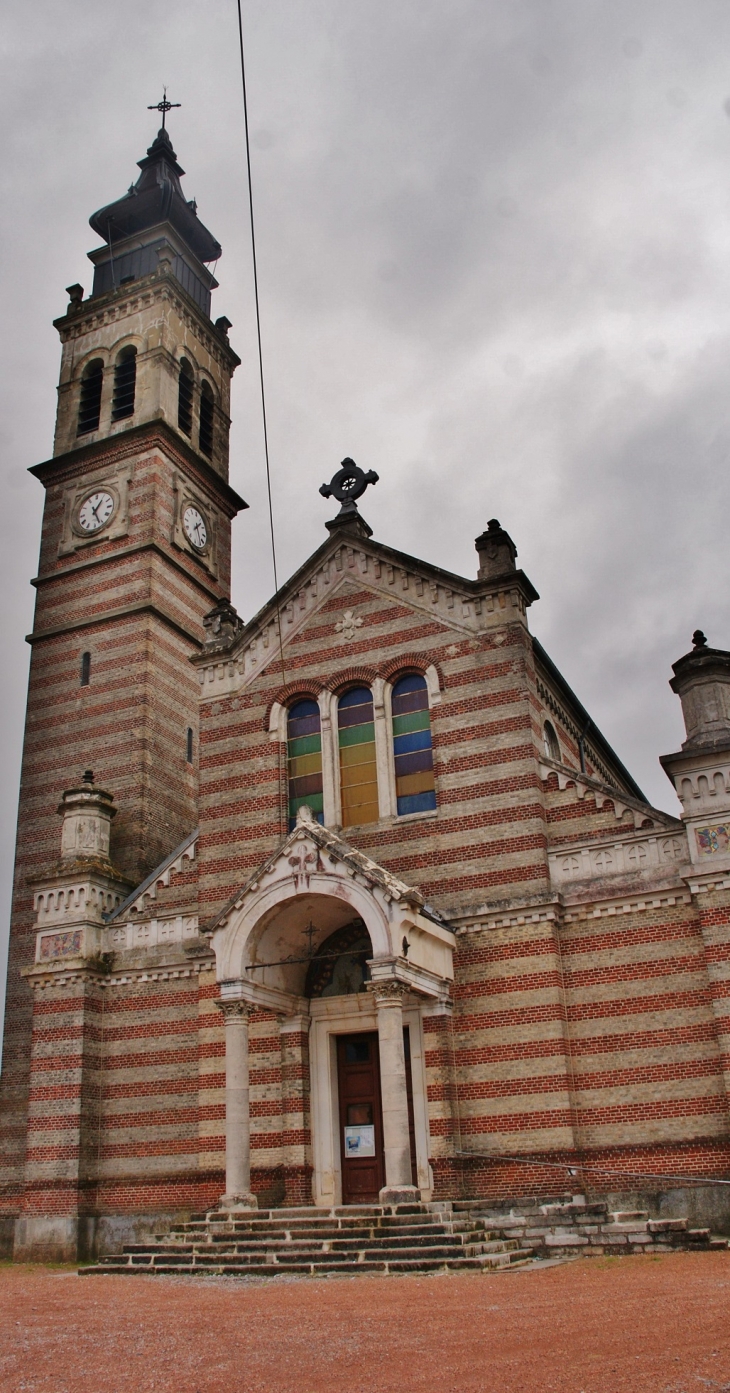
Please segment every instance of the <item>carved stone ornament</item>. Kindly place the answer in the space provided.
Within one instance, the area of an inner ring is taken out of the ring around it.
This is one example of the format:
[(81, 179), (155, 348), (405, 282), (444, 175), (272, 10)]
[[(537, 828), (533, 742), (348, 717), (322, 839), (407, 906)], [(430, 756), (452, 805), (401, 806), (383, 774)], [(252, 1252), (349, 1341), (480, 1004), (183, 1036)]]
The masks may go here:
[(319, 869), (320, 865), (319, 851), (316, 845), (308, 841), (304, 841), (294, 847), (288, 859), (297, 888), (298, 892), (308, 890), (310, 877)]
[(346, 641), (352, 641), (358, 628), (362, 627), (363, 623), (363, 619), (359, 616), (355, 616), (352, 610), (349, 609), (344, 612), (342, 619), (335, 624), (335, 631)]
[(488, 528), (475, 542), (480, 564), (478, 574), (478, 579), (489, 579), (515, 570), (516, 548), (510, 536), (501, 526), (497, 519), (491, 519), (488, 523)]
[(408, 995), (410, 989), (407, 984), (394, 979), (382, 981), (372, 981), (368, 983), (366, 989), (372, 993), (377, 1005), (397, 1005), (402, 1004), (404, 997)]
[(74, 861), (81, 858), (90, 858), (107, 863), (109, 857), (110, 835), (110, 823), (116, 812), (112, 795), (94, 784), (92, 771), (86, 771), (79, 786), (64, 791), (58, 810), (63, 819), (61, 841), (61, 856), (63, 861)]
[(216, 1005), (222, 1012), (226, 1020), (236, 1020), (247, 1021), (251, 1010), (251, 1005), (249, 1002), (239, 999), (230, 1000), (216, 999)]
[(242, 630), (244, 625), (235, 608), (228, 599), (223, 599), (203, 618), (203, 624), (206, 631), (205, 648), (207, 652), (217, 648), (224, 649), (230, 647)]

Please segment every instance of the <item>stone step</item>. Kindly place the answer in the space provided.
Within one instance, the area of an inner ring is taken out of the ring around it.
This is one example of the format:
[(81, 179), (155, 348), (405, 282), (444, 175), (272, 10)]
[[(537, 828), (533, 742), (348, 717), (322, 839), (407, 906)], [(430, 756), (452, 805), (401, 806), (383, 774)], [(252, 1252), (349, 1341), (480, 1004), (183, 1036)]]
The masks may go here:
[(322, 1276), (340, 1273), (353, 1274), (374, 1273), (391, 1274), (415, 1272), (466, 1271), (482, 1272), (507, 1267), (530, 1265), (533, 1256), (527, 1251), (523, 1250), (517, 1253), (489, 1254), (473, 1258), (461, 1257), (444, 1259), (420, 1255), (410, 1258), (379, 1259), (374, 1261), (363, 1260), (359, 1262), (336, 1260), (326, 1264), (315, 1261), (283, 1261), (274, 1263), (222, 1262), (208, 1266), (189, 1265), (185, 1267), (173, 1262), (161, 1262), (156, 1265), (131, 1263), (118, 1256), (110, 1258), (108, 1262), (80, 1269), (80, 1275), (155, 1275), (208, 1274), (238, 1276), (262, 1276), (303, 1275)]
[(309, 1218), (286, 1221), (274, 1219), (261, 1223), (222, 1223), (213, 1222), (201, 1227), (207, 1231), (268, 1232), (275, 1228), (284, 1231), (314, 1231), (323, 1229), (343, 1231), (363, 1229), (388, 1231), (411, 1230), (428, 1230), (441, 1227), (447, 1222), (467, 1225), (470, 1220), (445, 1221), (438, 1216), (409, 1216), (362, 1218), (355, 1220), (337, 1220), (330, 1217), (318, 1218), (311, 1216)]
[[(148, 1242), (145, 1247), (184, 1243), (199, 1246), (257, 1245), (274, 1243), (283, 1244), (306, 1242), (325, 1242), (343, 1244), (352, 1244), (364, 1241), (374, 1241), (394, 1243), (409, 1242), (422, 1242), (426, 1244), (439, 1241), (446, 1236), (460, 1243), (492, 1234), (480, 1225), (463, 1225), (454, 1229), (449, 1225), (389, 1230), (376, 1227), (360, 1226), (356, 1231), (327, 1228), (313, 1230), (307, 1229), (282, 1230), (278, 1227), (254, 1232), (207, 1233), (203, 1231), (194, 1233), (175, 1231)], [(128, 1245), (132, 1248), (139, 1245)]]

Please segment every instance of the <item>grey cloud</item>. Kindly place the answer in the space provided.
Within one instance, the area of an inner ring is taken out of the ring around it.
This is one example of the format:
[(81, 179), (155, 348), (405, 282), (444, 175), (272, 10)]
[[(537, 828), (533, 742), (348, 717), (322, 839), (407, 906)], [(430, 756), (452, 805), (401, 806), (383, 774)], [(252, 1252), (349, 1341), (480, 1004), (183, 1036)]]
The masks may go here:
[[(730, 301), (730, 127), (728, 123), (730, 12), (723, 0), (515, 0), (398, 0), (244, 1), (262, 306), (280, 572), (289, 574), (320, 541), (328, 508), (316, 491), (346, 453), (381, 474), (363, 509), (377, 537), (473, 575), (473, 539), (495, 513), (515, 536), (520, 560), (542, 594), (531, 624), (652, 799), (677, 810), (656, 757), (682, 739), (678, 704), (667, 685), (670, 668), (700, 624), (714, 643), (730, 647), (726, 531), (730, 429), (727, 386)], [(182, 107), (169, 120), (189, 191), (224, 248), (215, 303), (234, 323), (232, 340), (244, 359), (234, 383), (231, 480), (252, 505), (235, 528), (234, 601), (246, 616), (258, 609), (271, 587), (256, 366), (235, 7), (229, 0), (128, 0), (124, 7), (40, 0), (6, 15), (0, 99), (4, 133), (0, 227), (3, 236), (2, 441), (4, 713), (0, 753), (0, 875), (8, 905), (32, 596), (42, 498), (26, 467), (50, 454), (59, 353), (51, 319), (65, 307), (64, 285), (89, 282), (90, 212), (126, 189), (156, 125), (147, 109), (166, 81)]]

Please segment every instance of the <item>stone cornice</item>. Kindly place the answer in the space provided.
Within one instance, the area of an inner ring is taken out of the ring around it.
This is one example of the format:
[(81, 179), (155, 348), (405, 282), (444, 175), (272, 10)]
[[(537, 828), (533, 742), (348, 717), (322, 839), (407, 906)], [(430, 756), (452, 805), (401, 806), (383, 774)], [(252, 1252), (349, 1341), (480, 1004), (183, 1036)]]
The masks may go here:
[(191, 554), (191, 558), (204, 575), (205, 579), (194, 573), (182, 563), (172, 550), (167, 550), (157, 541), (151, 540), (127, 546), (99, 555), (82, 554), (82, 559), (69, 564), (64, 564), (54, 571), (32, 578), (30, 584), (37, 588), (65, 578), (69, 575), (92, 567), (97, 568), (101, 566), (114, 563), (129, 556), (148, 551), (154, 552), (163, 558), (165, 562), (173, 567), (208, 598), (220, 596), (223, 592), (221, 587)]
[(691, 903), (691, 895), (683, 884), (678, 884), (676, 889), (640, 892), (600, 900), (594, 899), (565, 907), (562, 917), (562, 922), (567, 925), (575, 921), (632, 914), (649, 910)]
[(94, 468), (110, 465), (133, 456), (137, 457), (142, 450), (158, 448), (170, 456), (173, 463), (180, 468), (191, 472), (200, 486), (212, 493), (226, 514), (231, 519), (248, 505), (223, 477), (219, 474), (176, 433), (166, 421), (159, 419), (133, 426), (116, 435), (78, 446), (30, 467), (29, 471), (47, 487), (86, 472), (92, 460)]
[(73, 623), (36, 631), (26, 636), (26, 642), (33, 644), (40, 641), (100, 625), (138, 613), (151, 613), (177, 632), (196, 648), (202, 648), (202, 639), (153, 602), (143, 602), (108, 610), (99, 614), (87, 616)]
[(541, 778), (545, 780), (553, 773), (557, 775), (559, 788), (562, 792), (571, 784), (575, 785), (577, 799), (583, 799), (588, 793), (593, 794), (596, 800), (597, 810), (603, 810), (607, 801), (612, 803), (616, 819), (620, 821), (626, 810), (632, 811), (635, 829), (639, 829), (643, 821), (647, 820), (671, 830), (684, 831), (683, 822), (641, 800), (633, 795), (606, 784), (592, 777), (541, 754), (539, 758), (539, 770)]
[(91, 982), (103, 989), (150, 982), (168, 981), (192, 978), (203, 972), (215, 970), (215, 957), (211, 952), (184, 963), (147, 968), (140, 966), (125, 968), (109, 968), (107, 964), (93, 959), (67, 959), (57, 963), (44, 963), (21, 969), (21, 974), (32, 987), (43, 989), (68, 986), (84, 982)]
[[(617, 916), (680, 904), (690, 904), (694, 893), (696, 876), (678, 877), (675, 885), (603, 896), (593, 896), (577, 903), (565, 903), (562, 896), (558, 895), (543, 904), (517, 904), (509, 910), (500, 910), (490, 914), (487, 909), (471, 916), (462, 915), (455, 932), (458, 940), (467, 935), (488, 931), (522, 929), (529, 931), (541, 924), (554, 923), (556, 928), (576, 921)], [(730, 872), (725, 881), (730, 888)], [(713, 879), (719, 882), (722, 878), (716, 875)]]
[(242, 361), (225, 337), (217, 331), (209, 316), (198, 306), (171, 270), (161, 266), (127, 286), (115, 288), (103, 294), (81, 302), (80, 308), (68, 311), (53, 322), (63, 343), (87, 333), (102, 323), (110, 323), (136, 312), (143, 306), (162, 298), (171, 301), (181, 317), (189, 322), (208, 353), (231, 374)]

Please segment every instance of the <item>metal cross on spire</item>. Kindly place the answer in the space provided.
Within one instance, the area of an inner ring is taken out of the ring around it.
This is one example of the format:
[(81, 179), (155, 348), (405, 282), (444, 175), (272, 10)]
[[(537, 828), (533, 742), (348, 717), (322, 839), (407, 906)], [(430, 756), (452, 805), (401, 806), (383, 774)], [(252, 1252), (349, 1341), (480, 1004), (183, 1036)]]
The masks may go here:
[(167, 89), (165, 85), (163, 88), (163, 99), (156, 104), (148, 105), (148, 110), (158, 110), (162, 115), (162, 129), (165, 130), (166, 115), (171, 109), (180, 107), (182, 103), (172, 103), (168, 101), (166, 95)]

